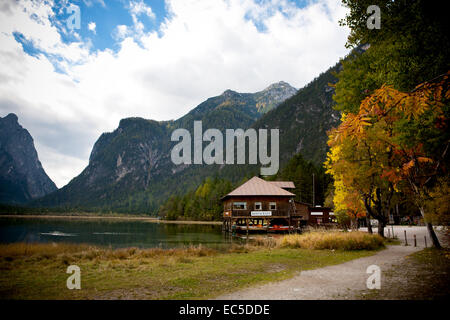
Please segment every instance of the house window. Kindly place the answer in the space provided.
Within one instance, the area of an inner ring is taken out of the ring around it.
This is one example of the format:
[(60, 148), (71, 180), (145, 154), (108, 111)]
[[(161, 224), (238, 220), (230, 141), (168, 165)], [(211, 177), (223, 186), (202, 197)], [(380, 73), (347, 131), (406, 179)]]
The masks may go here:
[(276, 210), (276, 202), (270, 202), (269, 205), (269, 209), (272, 210)]
[(260, 202), (255, 202), (254, 207), (255, 210), (262, 210), (262, 203)]
[(233, 209), (238, 210), (246, 210), (247, 208), (246, 204), (248, 203), (245, 202), (234, 202), (233, 205)]

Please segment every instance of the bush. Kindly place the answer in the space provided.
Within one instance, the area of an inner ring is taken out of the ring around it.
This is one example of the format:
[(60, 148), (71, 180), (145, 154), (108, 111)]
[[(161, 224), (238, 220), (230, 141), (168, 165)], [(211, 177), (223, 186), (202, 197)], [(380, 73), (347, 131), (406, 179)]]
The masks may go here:
[(375, 250), (384, 247), (384, 242), (382, 237), (378, 235), (375, 235), (362, 232), (346, 232), (348, 233), (332, 231), (334, 232), (311, 232), (304, 234), (285, 235), (280, 241), (279, 245), (283, 247), (311, 249), (324, 249), (347, 250)]

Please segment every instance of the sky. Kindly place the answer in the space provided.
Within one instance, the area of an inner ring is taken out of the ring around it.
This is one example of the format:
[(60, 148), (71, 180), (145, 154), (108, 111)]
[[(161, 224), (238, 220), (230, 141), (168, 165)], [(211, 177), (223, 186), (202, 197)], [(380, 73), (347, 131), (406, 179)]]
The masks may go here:
[(64, 186), (87, 166), (90, 153), (95, 142), (103, 132), (110, 132), (116, 129), (121, 118), (140, 117), (157, 120), (177, 119), (208, 98), (219, 95), (228, 89), (240, 92), (257, 92), (278, 81), (285, 81), (297, 88), (302, 87), (333, 65), (348, 53), (345, 43), (350, 30), (339, 26), (338, 21), (344, 17), (347, 11), (338, 0), (57, 0), (1, 0), (0, 5), (0, 118), (12, 112), (18, 115), (20, 124), (32, 135), (41, 162), (46, 172), (59, 188)]

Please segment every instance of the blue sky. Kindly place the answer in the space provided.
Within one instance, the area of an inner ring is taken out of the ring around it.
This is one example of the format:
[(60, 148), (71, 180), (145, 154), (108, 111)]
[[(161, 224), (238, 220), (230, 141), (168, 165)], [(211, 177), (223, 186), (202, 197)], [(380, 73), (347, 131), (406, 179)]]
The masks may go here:
[[(92, 44), (88, 49), (92, 52), (99, 50), (111, 49), (116, 53), (120, 48), (120, 39), (117, 38), (116, 31), (117, 26), (122, 25), (132, 27), (134, 23), (130, 10), (130, 1), (122, 0), (56, 0), (52, 6), (52, 10), (54, 15), (50, 20), (52, 24), (58, 31), (61, 37), (62, 42), (67, 44), (81, 40)], [(167, 10), (166, 2), (163, 0), (139, 0), (134, 2), (143, 4), (153, 12), (152, 18), (142, 13), (137, 16), (144, 27), (143, 32), (149, 32), (155, 31), (158, 32), (161, 25), (170, 16)], [(40, 53), (45, 54), (47, 53), (34, 46), (32, 42), (27, 39), (20, 33), (15, 33), (15, 39), (23, 45), (24, 51), (31, 55), (35, 55)], [(67, 21), (74, 12), (68, 10), (73, 6), (78, 6), (80, 14), (80, 28), (69, 30), (67, 27)], [(89, 29), (89, 24), (95, 23), (95, 31)], [(57, 68), (56, 71), (62, 71)]]
[[(130, 2), (123, 0), (106, 0), (103, 2), (93, 0), (89, 1), (77, 0), (72, 0), (68, 3), (80, 6), (81, 20), (81, 30), (74, 30), (78, 32), (83, 39), (90, 39), (93, 44), (92, 50), (103, 50), (107, 48), (117, 51), (118, 47), (117, 40), (113, 37), (115, 28), (119, 25), (126, 25), (131, 27), (133, 24), (132, 16), (129, 14)], [(168, 15), (164, 0), (156, 0), (148, 1), (141, 0), (145, 5), (150, 8), (154, 14), (154, 18), (145, 17), (141, 19), (146, 32), (158, 30), (160, 25)], [(60, 13), (60, 9), (68, 5), (62, 1), (56, 5), (54, 11), (57, 15), (57, 19), (64, 24), (68, 17), (67, 10), (63, 10), (63, 13)], [(96, 22), (96, 35), (88, 29), (88, 23)], [(68, 41), (75, 41), (72, 33), (63, 40)]]
[[(116, 52), (120, 49), (120, 43), (115, 35), (116, 28), (120, 25), (124, 25), (129, 27), (133, 27), (133, 20), (130, 14), (130, 1), (124, 0), (56, 0), (52, 8), (55, 15), (51, 20), (53, 24), (58, 30), (61, 36), (62, 42), (68, 43), (78, 41), (80, 36), (83, 41), (89, 41), (92, 45), (90, 48), (91, 51), (110, 49)], [(159, 32), (161, 24), (166, 20), (171, 18), (165, 0), (138, 0), (152, 11), (154, 17), (150, 17), (143, 14), (139, 15), (140, 21), (144, 27), (143, 32)], [(80, 29), (75, 29), (69, 32), (66, 26), (67, 19), (72, 15), (72, 11), (67, 10), (73, 5), (79, 7), (80, 13)], [(22, 43), (25, 51), (32, 55), (44, 52), (33, 46), (34, 45), (19, 33), (15, 35), (17, 41)], [(263, 21), (251, 17), (247, 15), (246, 19), (252, 20), (259, 31), (264, 32), (266, 28)], [(287, 0), (285, 1), (299, 8), (303, 8), (312, 1), (300, 0)], [(271, 7), (271, 13), (278, 11), (286, 15), (288, 15), (281, 5), (276, 5)], [(263, 5), (271, 2), (267, 0), (255, 0), (255, 3)], [(95, 32), (89, 29), (89, 23), (95, 23)]]
[[(347, 11), (338, 0), (138, 0), (2, 0), (0, 6), (0, 117), (12, 112), (17, 114), (20, 122), (32, 135), (43, 167), (58, 186), (62, 187), (86, 167), (94, 143), (103, 132), (110, 132), (117, 128), (120, 119), (127, 117), (140, 117), (157, 120), (167, 120), (179, 118), (208, 98), (230, 89), (240, 92), (257, 92), (278, 81), (285, 81), (299, 89), (332, 66), (348, 53), (345, 44), (349, 31), (338, 24)], [(77, 5), (81, 12), (79, 29), (69, 30), (66, 23), (69, 16), (66, 9), (70, 4)]]

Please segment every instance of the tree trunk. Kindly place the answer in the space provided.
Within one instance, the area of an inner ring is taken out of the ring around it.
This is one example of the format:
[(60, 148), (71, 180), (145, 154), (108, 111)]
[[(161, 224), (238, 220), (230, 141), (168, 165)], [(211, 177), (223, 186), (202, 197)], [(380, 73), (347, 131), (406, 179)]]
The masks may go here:
[[(437, 249), (441, 249), (441, 246), (439, 241), (434, 230), (431, 222), (427, 222), (426, 224), (428, 232), (433, 244)], [(424, 220), (425, 220), (425, 216), (424, 209), (423, 207), (419, 207), (421, 214)]]
[(351, 222), (351, 230), (357, 230), (358, 228), (358, 226), (357, 219), (352, 219)]
[(438, 249), (441, 249), (441, 247), (440, 243), (438, 239), (431, 223), (429, 221), (427, 224), (427, 228), (430, 236), (432, 240), (433, 245)]
[(383, 220), (379, 219), (378, 222), (378, 234), (382, 237), (384, 237), (384, 230), (385, 224)]
[(366, 222), (368, 230), (368, 233), (372, 234), (373, 232), (370, 220), (370, 218), (367, 214), (366, 217)]

